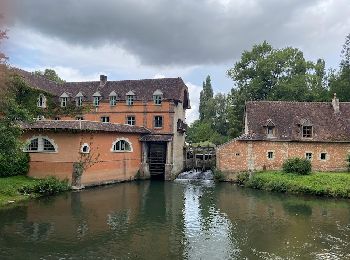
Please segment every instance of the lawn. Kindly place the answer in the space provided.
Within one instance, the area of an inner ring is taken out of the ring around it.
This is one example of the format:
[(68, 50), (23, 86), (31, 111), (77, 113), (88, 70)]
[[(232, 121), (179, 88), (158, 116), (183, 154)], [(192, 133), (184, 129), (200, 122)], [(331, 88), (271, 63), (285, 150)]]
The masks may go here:
[(0, 178), (0, 206), (2, 206), (9, 203), (9, 201), (14, 201), (16, 202), (28, 199), (34, 197), (38, 196), (36, 194), (26, 195), (21, 194), (18, 190), (20, 188), (24, 186), (30, 186), (35, 184), (38, 180), (33, 179), (25, 176), (14, 176), (12, 177)]
[(279, 172), (258, 172), (249, 180), (244, 183), (245, 186), (257, 189), (261, 189), (271, 191), (283, 192), (298, 193), (309, 194), (322, 196), (350, 198), (350, 173), (332, 173), (316, 172), (309, 175), (301, 175)]

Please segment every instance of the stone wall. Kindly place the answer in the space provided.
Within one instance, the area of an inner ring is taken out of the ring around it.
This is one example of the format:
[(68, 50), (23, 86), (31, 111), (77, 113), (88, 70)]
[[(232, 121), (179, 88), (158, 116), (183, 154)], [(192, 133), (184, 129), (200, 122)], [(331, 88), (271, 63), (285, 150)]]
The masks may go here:
[[(345, 159), (350, 152), (350, 143), (311, 142), (287, 142), (265, 141), (244, 141), (234, 140), (217, 148), (217, 168), (224, 172), (231, 173), (246, 171), (277, 170), (281, 170), (283, 162), (288, 158), (295, 157), (305, 158), (307, 152), (312, 154), (311, 162), (313, 171), (345, 171), (347, 167)], [(321, 153), (325, 153), (325, 159), (321, 159)], [(268, 157), (269, 153), (272, 154), (272, 158)]]

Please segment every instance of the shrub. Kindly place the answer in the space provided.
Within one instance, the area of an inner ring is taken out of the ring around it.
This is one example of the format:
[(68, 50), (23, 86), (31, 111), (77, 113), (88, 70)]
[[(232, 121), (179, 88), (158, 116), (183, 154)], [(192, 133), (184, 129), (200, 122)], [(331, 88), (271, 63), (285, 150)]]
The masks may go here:
[(30, 158), (28, 153), (24, 153), (21, 151), (17, 151), (12, 154), (13, 155), (9, 154), (0, 153), (0, 177), (6, 177), (18, 175), (26, 175), (29, 169), (29, 162)]
[(66, 191), (69, 189), (68, 181), (66, 180), (63, 181), (59, 180), (55, 177), (50, 176), (43, 179), (38, 180), (35, 184), (22, 186), (19, 190), (22, 193), (26, 193), (28, 194), (33, 193), (37, 193), (43, 195), (53, 195), (61, 192)]
[(245, 185), (246, 183), (249, 179), (249, 173), (247, 172), (242, 172), (237, 175), (237, 179), (236, 182), (240, 185)]
[(214, 169), (214, 179), (215, 181), (219, 181), (219, 182), (221, 181), (225, 181), (225, 177), (224, 173), (217, 169)]
[(283, 164), (283, 171), (287, 173), (294, 173), (300, 175), (307, 175), (311, 173), (311, 163), (309, 160), (300, 158), (289, 158), (291, 159), (287, 159)]
[(346, 159), (347, 165), (347, 169), (349, 173), (350, 171), (350, 154), (348, 154)]

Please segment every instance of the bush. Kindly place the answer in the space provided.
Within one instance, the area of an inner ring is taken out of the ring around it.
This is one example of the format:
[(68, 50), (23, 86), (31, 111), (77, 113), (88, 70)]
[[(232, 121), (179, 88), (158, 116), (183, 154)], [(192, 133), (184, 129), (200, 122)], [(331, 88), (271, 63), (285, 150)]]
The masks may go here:
[(350, 154), (348, 154), (346, 159), (347, 165), (347, 169), (349, 173), (350, 171)]
[(29, 164), (30, 158), (28, 153), (24, 153), (21, 151), (17, 152), (13, 153), (15, 154), (6, 154), (0, 153), (0, 177), (8, 177), (18, 175), (26, 175), (28, 172), (29, 168)]
[(247, 182), (248, 180), (249, 182), (249, 173), (247, 172), (242, 172), (238, 174), (237, 177), (237, 181), (236, 179), (237, 184), (241, 185), (245, 185)]
[(311, 163), (309, 160), (300, 158), (289, 158), (291, 159), (287, 159), (283, 164), (283, 171), (287, 173), (294, 173), (300, 175), (307, 175), (311, 173)]
[(53, 195), (61, 192), (66, 191), (69, 189), (68, 181), (66, 180), (62, 181), (58, 179), (55, 177), (50, 176), (43, 179), (41, 179), (34, 184), (32, 185), (25, 185), (18, 190), (22, 193), (30, 194), (31, 193), (37, 193), (43, 195)]
[(214, 169), (214, 179), (215, 181), (219, 181), (219, 182), (221, 181), (225, 181), (225, 177), (224, 173), (217, 169)]

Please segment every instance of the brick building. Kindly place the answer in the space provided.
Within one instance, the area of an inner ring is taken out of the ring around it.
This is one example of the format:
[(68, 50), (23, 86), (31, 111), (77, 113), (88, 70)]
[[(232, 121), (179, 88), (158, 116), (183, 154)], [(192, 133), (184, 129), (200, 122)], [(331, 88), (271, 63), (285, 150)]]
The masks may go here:
[(314, 171), (341, 171), (346, 170), (346, 158), (350, 151), (350, 103), (346, 102), (340, 102), (335, 96), (331, 102), (297, 102), (275, 101), (252, 101), (246, 103), (245, 112), (245, 132), (239, 137), (229, 142), (222, 145), (217, 148), (217, 167), (222, 171), (228, 173), (235, 173), (245, 171), (280, 170), (284, 161), (288, 158), (295, 157), (306, 158), (310, 160)]
[(23, 138), (27, 143), (25, 151), (30, 153), (31, 159), (29, 176), (41, 177), (47, 175), (54, 175), (71, 179), (74, 164), (82, 154), (98, 154), (97, 163), (87, 169), (82, 178), (82, 184), (90, 184), (133, 179), (136, 174), (146, 177), (152, 176), (167, 180), (172, 179), (184, 169), (184, 151), (185, 133), (187, 126), (185, 122), (185, 111), (190, 107), (188, 89), (181, 78), (172, 78), (114, 81), (107, 81), (107, 76), (101, 75), (99, 81), (58, 83), (48, 80), (41, 76), (21, 70), (15, 70), (31, 87), (39, 91), (37, 99), (37, 106), (43, 111), (47, 110), (49, 105), (49, 96), (63, 112), (72, 108), (81, 108), (81, 114), (71, 115), (64, 113), (54, 115), (50, 118), (38, 117), (39, 120), (31, 124), (23, 124), (24, 133)]

